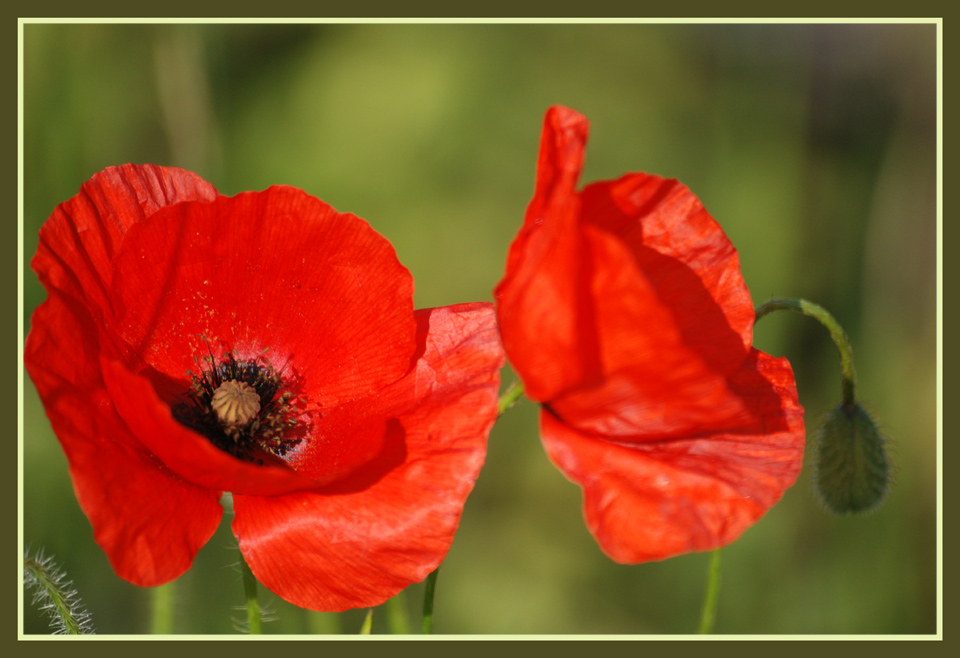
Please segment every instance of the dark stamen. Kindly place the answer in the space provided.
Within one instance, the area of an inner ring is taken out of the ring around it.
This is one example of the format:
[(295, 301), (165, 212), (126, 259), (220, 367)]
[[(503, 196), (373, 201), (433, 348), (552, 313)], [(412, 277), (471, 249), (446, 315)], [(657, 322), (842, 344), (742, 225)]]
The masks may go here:
[(185, 400), (174, 407), (174, 416), (177, 421), (209, 439), (215, 446), (241, 459), (263, 464), (265, 459), (272, 461), (282, 457), (302, 440), (291, 431), (296, 427), (297, 404), (303, 401), (295, 399), (291, 392), (286, 390), (281, 374), (285, 368), (278, 373), (262, 355), (254, 360), (238, 360), (233, 353), (225, 353), (218, 365), (206, 338), (202, 337), (207, 346), (209, 356), (203, 357), (202, 361), (210, 365), (206, 369), (196, 357), (199, 374), (187, 371), (192, 383), (185, 395)]

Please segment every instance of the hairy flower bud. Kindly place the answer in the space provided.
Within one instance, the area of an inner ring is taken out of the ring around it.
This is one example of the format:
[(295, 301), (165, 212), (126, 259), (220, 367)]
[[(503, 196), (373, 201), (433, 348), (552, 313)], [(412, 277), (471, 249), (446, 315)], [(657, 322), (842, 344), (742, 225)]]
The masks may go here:
[(816, 475), (816, 485), (822, 502), (829, 511), (838, 514), (865, 512), (875, 508), (883, 499), (888, 488), (889, 468), (884, 445), (885, 441), (870, 414), (858, 404), (850, 406), (840, 404), (830, 412), (819, 434)]

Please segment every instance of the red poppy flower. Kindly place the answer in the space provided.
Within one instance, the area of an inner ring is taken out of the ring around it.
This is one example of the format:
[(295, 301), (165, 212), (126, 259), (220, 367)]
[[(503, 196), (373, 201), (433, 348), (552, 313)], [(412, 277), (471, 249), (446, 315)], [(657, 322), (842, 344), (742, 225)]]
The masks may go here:
[(570, 108), (554, 107), (545, 116), (534, 196), (522, 226), (509, 251), (505, 276), (496, 289), (499, 322), (505, 350), (531, 398), (542, 403), (540, 435), (549, 457), (566, 476), (583, 488), (586, 524), (606, 554), (621, 564), (662, 559), (686, 552), (708, 550), (730, 543), (777, 501), (799, 474), (805, 433), (792, 371), (786, 359), (775, 359), (751, 347), (754, 309), (741, 275), (735, 249), (695, 196), (679, 182), (640, 173), (575, 189), (584, 158), (588, 122)]
[(233, 530), (246, 561), (261, 582), (289, 602), (321, 611), (377, 605), (437, 567), (450, 547), (465, 502), (485, 457), (486, 438), (495, 419), (502, 353), (491, 304), (476, 303), (413, 312), (413, 281), (388, 242), (357, 216), (340, 213), (298, 189), (280, 186), (227, 198), (193, 173), (171, 168), (127, 165), (97, 173), (74, 198), (60, 205), (40, 231), (40, 245), (32, 264), (49, 296), (35, 312), (25, 350), (26, 365), (67, 456), (78, 500), (118, 575), (139, 586), (159, 585), (181, 575), (220, 523), (222, 491), (233, 493)]

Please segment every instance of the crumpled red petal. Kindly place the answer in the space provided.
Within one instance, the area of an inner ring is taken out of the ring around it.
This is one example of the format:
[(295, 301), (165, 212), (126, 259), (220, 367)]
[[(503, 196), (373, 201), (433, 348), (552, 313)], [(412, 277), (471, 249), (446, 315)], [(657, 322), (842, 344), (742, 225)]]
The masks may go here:
[(71, 476), (78, 501), (94, 528), (94, 536), (119, 576), (139, 586), (157, 586), (178, 577), (190, 567), (197, 552), (214, 534), (221, 518), (220, 492), (186, 482), (146, 450), (117, 414), (99, 373), (98, 362), (87, 355), (97, 352), (96, 332), (85, 310), (74, 301), (54, 290), (35, 312), (25, 349), (25, 363), (69, 462)]
[(616, 236), (629, 248), (637, 264), (680, 329), (685, 344), (700, 355), (712, 369), (729, 375), (739, 369), (751, 346), (754, 317), (753, 304), (741, 274), (737, 252), (723, 231), (692, 192), (678, 181), (641, 173), (626, 175), (615, 181), (592, 183), (580, 193), (583, 206), (582, 221), (600, 227)]
[[(546, 400), (584, 381), (600, 379), (596, 329), (590, 318), (590, 293), (587, 287), (588, 273), (580, 251), (578, 220), (580, 206), (575, 187), (582, 163), (586, 139), (586, 122), (574, 112), (548, 112), (541, 142), (535, 193), (526, 213), (523, 225), (509, 248), (504, 278), (495, 289), (500, 327), (505, 349), (515, 369), (524, 374), (525, 395), (535, 400)], [(535, 343), (538, 349), (528, 349)]]
[[(525, 393), (534, 400), (550, 403), (555, 413), (579, 430), (652, 440), (735, 426), (745, 419), (742, 403), (727, 387), (725, 374), (735, 372), (748, 354), (742, 338), (733, 331), (706, 284), (723, 286), (714, 293), (723, 302), (734, 302), (734, 316), (749, 340), (752, 333), (752, 305), (746, 329), (738, 312), (751, 300), (739, 274), (736, 253), (720, 229), (686, 188), (656, 188), (654, 180), (625, 177), (618, 183), (594, 184), (590, 196), (577, 194), (575, 187), (583, 161), (587, 129), (587, 119), (567, 108), (552, 108), (545, 119), (535, 194), (517, 238), (511, 246), (504, 278), (496, 291), (505, 349), (524, 381)], [(664, 219), (656, 205), (670, 189), (676, 192), (668, 210), (682, 212), (682, 216)], [(657, 238), (652, 246), (667, 246), (664, 254), (641, 242), (648, 232)], [(677, 238), (662, 237), (661, 231), (677, 231)], [(651, 227), (635, 228), (652, 217)], [(673, 257), (673, 251), (684, 253), (683, 259)]]
[(388, 449), (378, 458), (385, 472), (373, 482), (368, 473), (360, 472), (320, 490), (275, 497), (235, 496), (233, 529), (244, 556), (259, 581), (286, 600), (314, 610), (337, 611), (380, 604), (410, 584), (424, 579), (444, 558), (458, 526), (463, 506), (483, 463), (487, 435), (496, 418), (499, 376), (503, 355), (491, 304), (480, 303), (417, 311), (419, 356), (414, 370), (368, 403), (380, 405), (385, 415), (396, 414), (396, 420), (389, 425)]
[(734, 376), (730, 384), (747, 402), (756, 418), (738, 430), (649, 443), (615, 443), (604, 437), (578, 432), (544, 409), (541, 414), (541, 438), (549, 458), (570, 479), (583, 488), (585, 522), (603, 551), (617, 562), (630, 564), (663, 559), (688, 552), (710, 550), (729, 544), (779, 500), (785, 490), (794, 483), (801, 467), (804, 447), (803, 411), (799, 404), (789, 363), (754, 350), (741, 371)]
[[(638, 440), (653, 440), (736, 427), (749, 418), (741, 399), (731, 391), (725, 377), (708, 366), (704, 359), (686, 343), (670, 309), (666, 307), (624, 244), (616, 237), (590, 226), (582, 226), (579, 257), (589, 265), (584, 272), (592, 304), (587, 318), (596, 328), (597, 343), (596, 347), (601, 376), (596, 383), (589, 381), (548, 401), (554, 413), (578, 430)], [(539, 378), (539, 373), (524, 373), (524, 381)], [(555, 360), (569, 358), (564, 353), (551, 353)], [(550, 332), (547, 325), (539, 327), (541, 334)]]

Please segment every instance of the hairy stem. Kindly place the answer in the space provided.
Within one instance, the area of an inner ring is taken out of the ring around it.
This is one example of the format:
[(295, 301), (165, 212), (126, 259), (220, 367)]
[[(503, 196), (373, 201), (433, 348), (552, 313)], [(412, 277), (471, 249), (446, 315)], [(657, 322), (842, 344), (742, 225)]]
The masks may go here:
[(26, 555), (23, 559), (23, 570), (24, 586), (34, 589), (32, 603), (48, 615), (54, 634), (93, 634), (94, 632), (89, 613), (84, 608), (73, 585), (53, 562), (52, 558), (45, 557), (42, 552), (34, 556)]
[(242, 567), (244, 587), (246, 602), (248, 629), (249, 634), (262, 634), (261, 625), (261, 612), (258, 601), (257, 585), (257, 581), (250, 568), (241, 554), (240, 559)]

